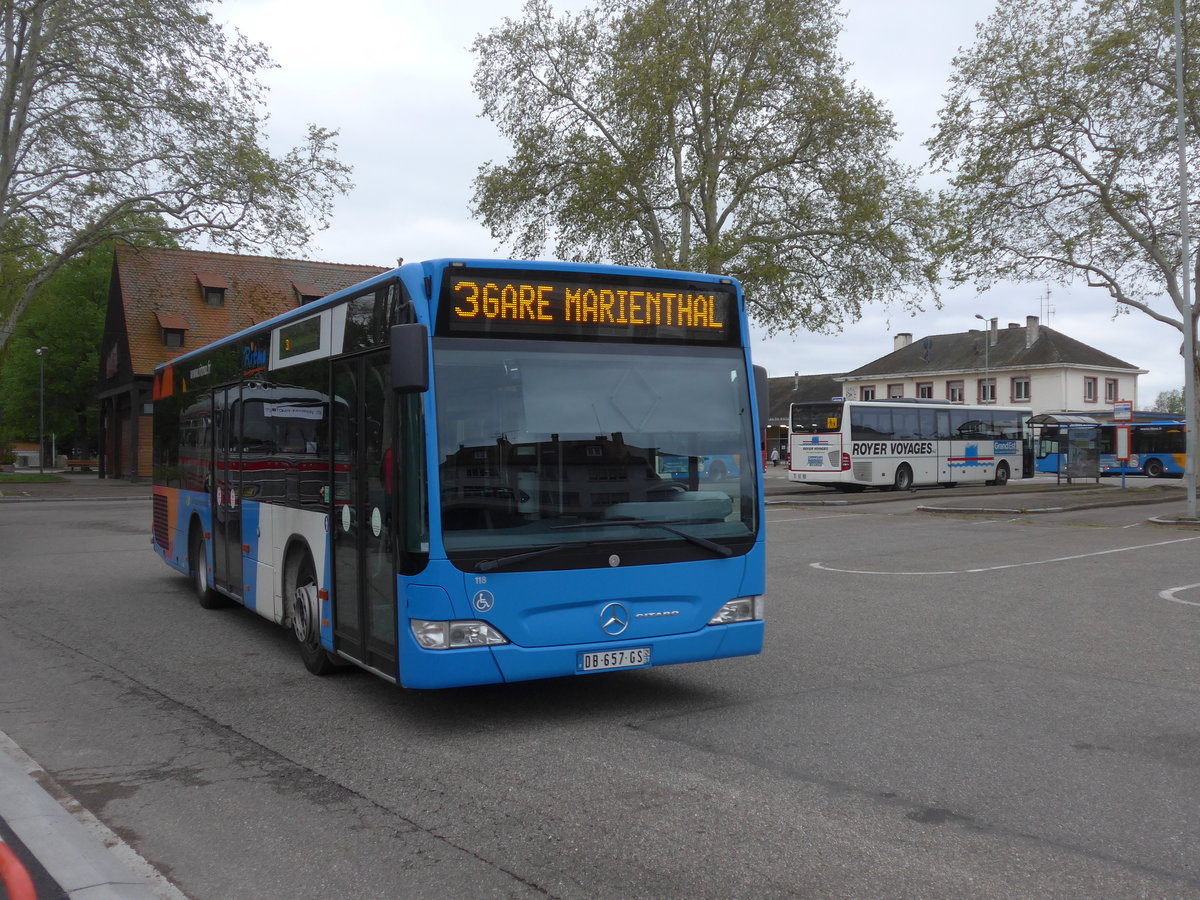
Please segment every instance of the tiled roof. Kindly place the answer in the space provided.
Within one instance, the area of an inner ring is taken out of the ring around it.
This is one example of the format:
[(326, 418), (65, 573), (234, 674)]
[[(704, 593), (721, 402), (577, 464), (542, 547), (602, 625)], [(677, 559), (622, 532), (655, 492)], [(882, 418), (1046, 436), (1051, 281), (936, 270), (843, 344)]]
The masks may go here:
[(1035, 325), (1037, 338), (1028, 345), (1029, 326), (1013, 326), (997, 329), (995, 344), (988, 346), (988, 331), (981, 330), (924, 337), (848, 373), (845, 377), (852, 378), (889, 375), (916, 375), (948, 372), (982, 370), (986, 365), (991, 368), (1034, 368), (1069, 365), (1139, 371), (1138, 367), (1043, 325)]
[[(348, 265), (279, 258), (159, 248), (137, 248), (119, 245), (116, 250), (114, 288), (120, 291), (133, 373), (150, 374), (158, 365), (190, 349), (197, 348), (298, 306), (297, 284), (313, 290), (316, 296), (324, 296), (387, 271), (379, 266)], [(163, 346), (163, 327), (186, 329), (186, 343), (183, 350)], [(202, 299), (201, 286), (225, 288), (224, 306), (210, 307)]]

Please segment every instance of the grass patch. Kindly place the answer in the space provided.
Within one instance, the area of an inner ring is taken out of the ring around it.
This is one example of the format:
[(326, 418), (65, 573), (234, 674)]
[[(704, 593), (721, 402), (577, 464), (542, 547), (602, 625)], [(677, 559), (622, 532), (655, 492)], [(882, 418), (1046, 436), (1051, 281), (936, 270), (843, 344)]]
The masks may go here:
[(68, 481), (59, 475), (35, 473), (0, 473), (0, 484), (43, 483), (60, 483)]

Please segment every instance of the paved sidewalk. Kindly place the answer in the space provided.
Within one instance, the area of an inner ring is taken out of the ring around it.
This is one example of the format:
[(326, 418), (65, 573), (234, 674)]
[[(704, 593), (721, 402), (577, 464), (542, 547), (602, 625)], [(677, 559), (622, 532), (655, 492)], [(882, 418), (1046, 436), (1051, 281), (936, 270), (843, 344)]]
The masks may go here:
[(1187, 518), (1185, 485), (1181, 479), (1127, 478), (1124, 487), (1119, 477), (1059, 484), (1053, 476), (1041, 475), (1008, 483), (1002, 487), (984, 485), (922, 488), (906, 492), (870, 490), (859, 493), (842, 493), (828, 488), (814, 487), (787, 481), (786, 470), (768, 468), (765, 473), (765, 493), (768, 506), (789, 505), (848, 506), (917, 500), (921, 511), (930, 512), (1021, 515), (1123, 506), (1172, 504), (1167, 512), (1149, 520), (1157, 523), (1200, 526), (1200, 522)]
[[(0, 732), (0, 831), (30, 873), (39, 900), (183, 900), (183, 895), (117, 836), (74, 801), (4, 733)], [(0, 887), (0, 897), (7, 896)]]
[[(94, 473), (58, 472), (46, 472), (59, 480), (43, 482), (11, 482), (0, 480), (0, 503), (36, 500), (145, 500), (150, 498), (151, 488), (148, 480), (136, 483), (118, 479), (101, 479)], [(30, 474), (25, 471), (16, 474)]]

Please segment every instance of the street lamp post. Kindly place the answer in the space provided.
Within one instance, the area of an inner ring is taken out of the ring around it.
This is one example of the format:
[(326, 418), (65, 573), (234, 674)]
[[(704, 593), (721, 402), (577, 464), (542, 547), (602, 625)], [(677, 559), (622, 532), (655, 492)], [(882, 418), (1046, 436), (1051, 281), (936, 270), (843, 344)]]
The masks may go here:
[(989, 320), (979, 314), (975, 314), (975, 318), (982, 320), (985, 324), (984, 337), (985, 341), (984, 345), (985, 353), (985, 377), (983, 383), (983, 387), (980, 393), (980, 402), (986, 404), (990, 393), (989, 355), (991, 334)]
[(39, 358), (39, 472), (44, 474), (44, 361), (45, 355), (48, 351), (48, 347), (38, 347), (36, 353)]

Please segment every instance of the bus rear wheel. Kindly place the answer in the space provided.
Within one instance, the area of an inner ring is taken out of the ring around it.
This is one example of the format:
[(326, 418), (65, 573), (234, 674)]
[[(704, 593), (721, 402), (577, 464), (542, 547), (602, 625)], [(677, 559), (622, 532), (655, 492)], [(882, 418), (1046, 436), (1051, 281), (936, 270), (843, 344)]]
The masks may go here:
[(906, 464), (901, 464), (895, 472), (894, 485), (895, 491), (908, 491), (913, 489), (913, 474), (911, 468)]
[(1157, 478), (1162, 476), (1164, 472), (1164, 467), (1160, 460), (1152, 458), (1147, 461), (1143, 469), (1145, 476)]
[(224, 605), (223, 598), (214, 591), (210, 583), (204, 539), (199, 527), (192, 527), (189, 537), (189, 552), (188, 557), (189, 573), (198, 603), (203, 609), (216, 609)]
[(315, 675), (322, 676), (330, 674), (338, 668), (332, 656), (320, 643), (318, 587), (315, 568), (308, 553), (304, 552), (295, 555), (289, 563), (285, 575), (285, 595), (288, 599), (288, 610), (293, 634), (298, 644), (302, 660), (307, 670)]

